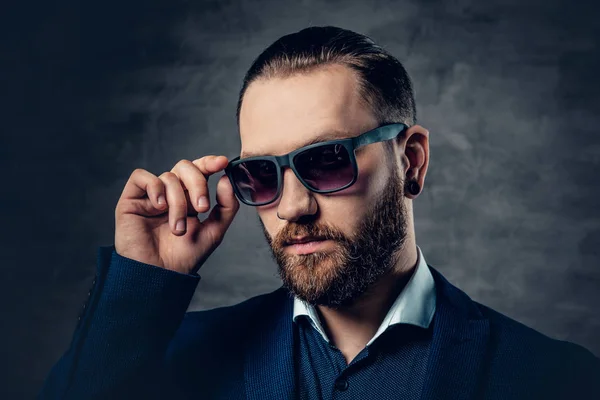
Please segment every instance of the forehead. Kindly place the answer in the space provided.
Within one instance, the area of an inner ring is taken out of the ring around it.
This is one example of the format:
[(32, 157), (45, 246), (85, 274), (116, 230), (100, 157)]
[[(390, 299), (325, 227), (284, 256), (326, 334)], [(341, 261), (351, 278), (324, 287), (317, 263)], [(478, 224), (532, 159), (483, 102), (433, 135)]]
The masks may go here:
[(330, 139), (355, 136), (376, 126), (376, 121), (370, 110), (362, 102), (355, 73), (347, 67), (338, 64), (325, 67), (320, 67), (308, 73), (298, 74), (284, 78), (259, 79), (249, 86), (245, 94), (240, 112), (240, 135), (242, 146), (242, 157), (260, 154), (282, 155), (302, 146), (318, 137), (326, 137)]

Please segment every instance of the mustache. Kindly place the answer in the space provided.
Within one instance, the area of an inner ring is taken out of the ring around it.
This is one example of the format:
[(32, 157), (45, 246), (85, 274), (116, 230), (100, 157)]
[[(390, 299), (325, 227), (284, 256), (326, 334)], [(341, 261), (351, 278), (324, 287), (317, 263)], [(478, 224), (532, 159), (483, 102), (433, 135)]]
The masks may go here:
[(291, 223), (284, 226), (275, 236), (275, 238), (270, 238), (270, 243), (273, 247), (280, 248), (292, 240), (296, 237), (301, 237), (306, 236), (323, 238), (325, 240), (331, 240), (344, 242), (348, 242), (348, 238), (342, 233), (328, 226), (321, 225), (317, 225), (313, 223), (304, 224)]

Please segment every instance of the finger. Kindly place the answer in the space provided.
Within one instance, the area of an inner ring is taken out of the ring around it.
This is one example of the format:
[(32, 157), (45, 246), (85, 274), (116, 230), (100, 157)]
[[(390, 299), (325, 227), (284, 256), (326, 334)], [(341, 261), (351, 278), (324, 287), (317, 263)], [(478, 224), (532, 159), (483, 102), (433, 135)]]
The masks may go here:
[(158, 177), (164, 182), (166, 189), (166, 198), (169, 209), (169, 225), (173, 233), (174, 234), (179, 236), (185, 234), (188, 204), (183, 188), (179, 179), (173, 172), (165, 172)]
[(207, 182), (210, 175), (222, 170), (227, 166), (228, 162), (227, 157), (220, 155), (221, 156), (210, 155), (191, 161), (200, 171), (205, 177)]
[(158, 177), (146, 170), (139, 168), (134, 170), (126, 184), (121, 195), (121, 199), (140, 199), (148, 196), (154, 205), (159, 205), (158, 198), (162, 193), (164, 196), (164, 186)]
[(239, 204), (227, 175), (223, 175), (217, 184), (216, 195), (216, 204), (211, 211), (209, 215), (202, 223), (205, 229), (212, 239), (216, 244), (220, 243), (223, 238), (226, 231), (232, 222), (239, 208)]
[(120, 213), (133, 213), (146, 216), (155, 216), (163, 213), (167, 205), (166, 203), (164, 183), (157, 177), (153, 174), (143, 169), (136, 169), (132, 174), (125, 186), (117, 205), (115, 212)]
[(201, 213), (207, 211), (209, 207), (209, 196), (207, 183), (207, 179), (195, 164), (188, 160), (180, 160), (171, 171), (178, 176), (184, 187), (187, 188), (191, 205), (197, 213)]

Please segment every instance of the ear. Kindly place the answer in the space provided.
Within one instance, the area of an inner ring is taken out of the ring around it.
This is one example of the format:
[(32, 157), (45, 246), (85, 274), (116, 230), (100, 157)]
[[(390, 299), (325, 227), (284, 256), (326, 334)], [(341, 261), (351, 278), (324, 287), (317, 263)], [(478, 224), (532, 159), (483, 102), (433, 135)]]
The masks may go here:
[[(424, 181), (428, 166), (429, 158), (429, 131), (420, 125), (414, 125), (409, 128), (403, 136), (400, 145), (404, 170), (405, 180), (405, 185), (412, 181), (416, 181), (422, 191), (424, 185)], [(412, 199), (416, 198), (418, 194), (413, 194), (407, 191), (406, 196)]]

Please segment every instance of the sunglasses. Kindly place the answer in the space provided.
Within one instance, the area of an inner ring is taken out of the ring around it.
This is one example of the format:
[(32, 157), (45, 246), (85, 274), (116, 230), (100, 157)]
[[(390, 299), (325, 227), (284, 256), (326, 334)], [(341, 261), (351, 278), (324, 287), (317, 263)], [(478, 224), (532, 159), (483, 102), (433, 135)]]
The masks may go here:
[(340, 191), (354, 184), (358, 177), (358, 169), (355, 154), (355, 150), (362, 146), (393, 139), (405, 131), (409, 127), (400, 123), (381, 126), (353, 138), (325, 141), (303, 147), (281, 156), (258, 156), (241, 159), (237, 157), (231, 160), (225, 169), (226, 173), (239, 200), (250, 206), (260, 206), (269, 204), (278, 199), (282, 191), (283, 167), (290, 167), (303, 185), (312, 192), (323, 194)]

